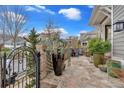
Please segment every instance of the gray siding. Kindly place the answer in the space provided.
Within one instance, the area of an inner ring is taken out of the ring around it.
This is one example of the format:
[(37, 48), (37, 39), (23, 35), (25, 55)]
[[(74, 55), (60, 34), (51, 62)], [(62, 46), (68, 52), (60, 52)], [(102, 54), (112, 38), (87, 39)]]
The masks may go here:
[[(114, 57), (118, 57), (122, 59), (124, 59), (124, 31), (119, 31), (121, 32), (113, 32), (113, 55)], [(119, 20), (124, 20), (124, 6), (118, 5), (114, 6), (113, 7), (113, 21), (114, 23), (118, 21)]]

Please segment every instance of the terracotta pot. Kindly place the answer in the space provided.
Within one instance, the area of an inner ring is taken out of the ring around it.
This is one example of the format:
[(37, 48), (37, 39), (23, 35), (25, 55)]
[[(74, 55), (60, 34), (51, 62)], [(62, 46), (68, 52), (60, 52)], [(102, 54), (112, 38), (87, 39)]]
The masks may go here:
[(98, 65), (104, 64), (104, 53), (94, 53), (93, 56), (94, 65), (97, 67), (98, 67)]

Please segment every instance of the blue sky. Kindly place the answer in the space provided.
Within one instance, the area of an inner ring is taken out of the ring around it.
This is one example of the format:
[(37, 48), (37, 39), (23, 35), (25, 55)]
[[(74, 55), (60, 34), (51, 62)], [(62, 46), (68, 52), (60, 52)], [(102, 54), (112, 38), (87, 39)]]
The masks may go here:
[(90, 5), (84, 6), (86, 5), (50, 5), (42, 6), (38, 5), (32, 6), (34, 5), (29, 6), (30, 5), (26, 6), (20, 6), (24, 8), (24, 12), (26, 13), (27, 17), (27, 23), (25, 28), (28, 29), (24, 32), (27, 33), (33, 28), (31, 27), (35, 27), (38, 32), (38, 33), (42, 32), (45, 26), (49, 19), (53, 20), (56, 26), (57, 25), (63, 32), (64, 33), (70, 35), (77, 35), (82, 31), (93, 31), (94, 28), (89, 26), (88, 25), (89, 21), (93, 8), (94, 7)]

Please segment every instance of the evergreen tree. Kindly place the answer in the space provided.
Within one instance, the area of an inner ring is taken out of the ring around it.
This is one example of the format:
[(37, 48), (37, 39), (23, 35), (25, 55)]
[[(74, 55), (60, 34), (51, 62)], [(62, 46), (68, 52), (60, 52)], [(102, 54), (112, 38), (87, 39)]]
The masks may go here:
[(40, 42), (40, 39), (38, 39), (39, 35), (38, 33), (37, 35), (37, 33), (34, 27), (30, 32), (28, 38), (26, 38), (26, 41), (30, 43), (31, 47), (35, 50), (36, 49), (36, 45)]

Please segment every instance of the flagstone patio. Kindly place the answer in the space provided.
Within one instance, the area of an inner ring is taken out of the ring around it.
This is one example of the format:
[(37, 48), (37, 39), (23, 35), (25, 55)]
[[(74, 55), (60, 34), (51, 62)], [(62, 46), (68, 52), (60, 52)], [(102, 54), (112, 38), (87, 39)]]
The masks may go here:
[(56, 88), (54, 87), (63, 88), (113, 88), (117, 87), (120, 88), (124, 87), (124, 82), (123, 82), (116, 78), (113, 78), (107, 75), (107, 73), (101, 71), (93, 65), (94, 64), (89, 62), (89, 58), (84, 56), (80, 56), (82, 57), (77, 57), (71, 58), (71, 66), (68, 67), (68, 65), (65, 69), (65, 71), (63, 71), (63, 75), (61, 76), (55, 76), (54, 73), (49, 74), (46, 78), (41, 81), (41, 87), (44, 88)]

